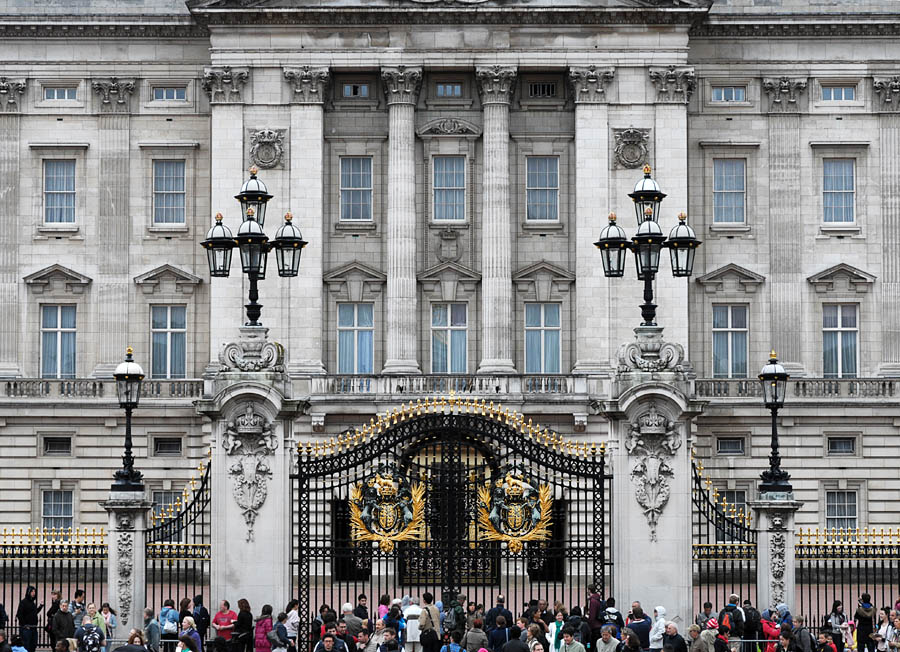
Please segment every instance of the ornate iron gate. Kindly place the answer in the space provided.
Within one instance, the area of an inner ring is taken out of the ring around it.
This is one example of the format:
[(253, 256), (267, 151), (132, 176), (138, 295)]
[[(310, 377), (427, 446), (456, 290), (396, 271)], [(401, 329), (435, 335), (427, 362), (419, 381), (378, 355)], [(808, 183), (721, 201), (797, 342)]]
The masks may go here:
[(516, 612), (531, 598), (561, 599), (567, 606), (584, 605), (590, 583), (603, 592), (611, 572), (606, 536), (610, 476), (604, 473), (604, 449), (565, 441), (557, 434), (534, 426), (522, 416), (487, 403), (452, 397), (406, 406), (326, 443), (301, 445), (295, 478), (297, 513), (293, 527), (296, 544), (292, 565), (302, 620), (301, 637), (309, 635), (310, 616), (323, 602), (337, 609), (364, 592), (374, 610), (380, 596), (420, 595), (428, 590), (446, 605), (462, 593), (471, 601), (488, 604), (501, 592), (509, 609)]
[(726, 502), (713, 487), (710, 477), (704, 478), (702, 462), (693, 461), (693, 515), (692, 524), (693, 590), (695, 613), (699, 613), (704, 602), (711, 602), (714, 609), (719, 609), (726, 604), (730, 594), (737, 594), (742, 600), (749, 599), (757, 605), (757, 532), (751, 525), (750, 513)]

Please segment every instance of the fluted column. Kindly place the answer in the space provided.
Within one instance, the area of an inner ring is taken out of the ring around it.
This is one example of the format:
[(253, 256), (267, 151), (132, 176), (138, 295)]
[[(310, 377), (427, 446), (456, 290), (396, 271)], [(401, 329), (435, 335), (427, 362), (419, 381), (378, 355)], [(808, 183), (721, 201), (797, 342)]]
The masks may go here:
[(422, 68), (401, 66), (382, 70), (383, 85), (389, 112), (389, 144), (387, 222), (387, 275), (386, 320), (387, 351), (383, 374), (420, 373), (416, 352), (417, 337), (416, 322), (417, 310), (416, 275), (415, 148), (415, 108), (422, 80)]
[(482, 285), (482, 357), (478, 372), (488, 374), (516, 373), (512, 357), (512, 331), (511, 224), (509, 197), (509, 105), (514, 88), (517, 68), (494, 66), (476, 69), (477, 84), (484, 112), (483, 168)]

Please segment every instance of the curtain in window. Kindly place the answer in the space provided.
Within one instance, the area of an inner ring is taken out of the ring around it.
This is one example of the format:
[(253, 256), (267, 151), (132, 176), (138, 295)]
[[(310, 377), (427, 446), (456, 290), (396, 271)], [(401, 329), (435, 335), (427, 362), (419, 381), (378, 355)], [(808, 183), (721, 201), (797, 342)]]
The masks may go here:
[(61, 332), (60, 358), (61, 364), (60, 375), (64, 378), (75, 378), (76, 344), (76, 334), (73, 332)]
[(357, 345), (358, 343), (358, 356), (357, 373), (364, 374), (372, 374), (374, 369), (373, 352), (373, 331), (369, 330), (360, 330), (358, 333)]
[(823, 332), (823, 369), (825, 378), (833, 378), (837, 377), (838, 371), (838, 346), (837, 342), (838, 336), (837, 332)]
[(355, 372), (354, 365), (354, 348), (355, 332), (351, 330), (338, 331), (338, 370), (340, 374), (352, 374)]
[(857, 376), (857, 334), (854, 332), (843, 332), (841, 339), (841, 377), (853, 378)]
[(448, 369), (447, 365), (448, 361), (448, 351), (447, 330), (432, 330), (432, 369), (433, 373), (446, 373)]
[(168, 355), (167, 348), (167, 334), (164, 332), (154, 332), (152, 335), (152, 350), (151, 373), (152, 377), (157, 378), (165, 378), (167, 371), (166, 364)]
[(45, 188), (45, 222), (50, 223), (74, 223), (75, 196), (75, 160), (47, 160), (45, 164), (44, 182)]
[(170, 374), (170, 378), (184, 378), (186, 373), (186, 334), (183, 332), (175, 332), (170, 335), (171, 347)]
[(713, 332), (713, 375), (717, 378), (728, 378), (728, 332)]
[(528, 330), (526, 333), (526, 373), (541, 373), (541, 330)]
[(467, 370), (467, 344), (466, 331), (462, 330), (453, 330), (451, 333), (451, 349), (452, 355), (450, 372), (454, 373), (465, 373)]
[(732, 377), (739, 378), (743, 378), (747, 376), (747, 332), (732, 332)]
[(57, 345), (57, 332), (42, 332), (41, 371), (41, 376), (45, 378), (55, 378), (58, 374)]
[(560, 331), (556, 330), (548, 330), (544, 332), (544, 373), (560, 373)]

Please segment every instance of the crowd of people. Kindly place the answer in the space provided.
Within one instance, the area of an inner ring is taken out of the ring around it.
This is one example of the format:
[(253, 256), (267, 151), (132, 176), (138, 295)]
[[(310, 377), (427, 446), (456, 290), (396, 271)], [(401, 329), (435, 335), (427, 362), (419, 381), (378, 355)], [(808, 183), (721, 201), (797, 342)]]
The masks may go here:
[[(662, 604), (647, 613), (637, 600), (624, 615), (612, 597), (604, 598), (590, 586), (585, 607), (554, 604), (540, 598), (529, 601), (515, 617), (500, 594), (489, 608), (460, 596), (446, 605), (426, 591), (420, 598), (382, 595), (372, 609), (364, 593), (341, 606), (339, 615), (329, 604), (321, 604), (313, 621), (308, 652), (689, 652), (900, 652), (900, 599), (893, 607), (875, 608), (868, 593), (863, 593), (851, 617), (837, 599), (822, 623), (815, 625), (791, 614), (786, 603), (759, 611), (750, 601), (733, 594), (718, 612), (707, 601), (683, 635)], [(271, 604), (264, 604), (256, 617), (247, 599), (238, 599), (235, 612), (228, 600), (221, 600), (214, 615), (205, 608), (202, 596), (166, 601), (158, 614), (145, 608), (143, 626), (117, 636), (118, 618), (109, 604), (86, 603), (84, 591), (78, 589), (71, 600), (61, 599), (59, 592), (53, 592), (45, 627), (54, 652), (297, 652), (301, 623), (298, 600), (292, 600), (277, 615)], [(35, 652), (38, 636), (38, 617), (45, 605), (37, 603), (36, 589), (29, 586), (15, 614), (19, 633), (8, 640), (0, 617), (0, 652)]]

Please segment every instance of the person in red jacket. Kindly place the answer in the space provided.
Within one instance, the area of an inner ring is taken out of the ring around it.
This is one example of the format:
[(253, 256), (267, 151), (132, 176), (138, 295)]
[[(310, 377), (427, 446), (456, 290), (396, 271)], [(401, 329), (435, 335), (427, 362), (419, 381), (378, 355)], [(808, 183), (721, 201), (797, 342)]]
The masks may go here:
[(777, 616), (771, 616), (768, 618), (762, 618), (761, 623), (765, 639), (770, 642), (766, 643), (764, 652), (775, 652), (775, 648), (780, 634), (781, 629), (776, 620)]
[(254, 646), (256, 652), (271, 652), (271, 645), (267, 637), (268, 632), (274, 628), (272, 616), (273, 608), (271, 605), (267, 604), (262, 607), (262, 611), (260, 616), (256, 622), (254, 636)]

